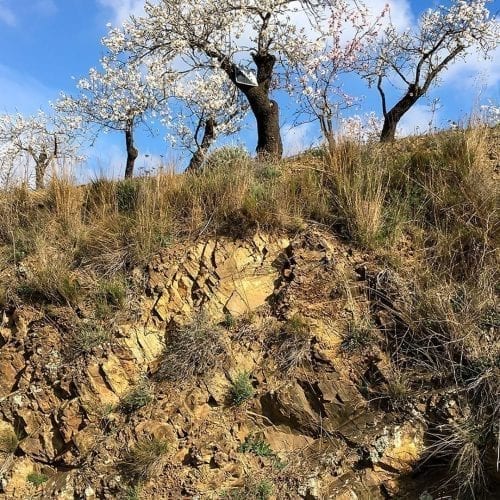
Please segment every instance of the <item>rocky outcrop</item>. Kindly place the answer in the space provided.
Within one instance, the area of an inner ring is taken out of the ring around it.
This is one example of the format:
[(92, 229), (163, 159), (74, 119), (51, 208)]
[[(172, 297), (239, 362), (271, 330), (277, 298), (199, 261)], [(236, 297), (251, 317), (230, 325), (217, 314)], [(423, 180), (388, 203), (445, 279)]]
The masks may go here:
[[(124, 493), (128, 479), (119, 468), (122, 457), (142, 438), (168, 441), (168, 458), (158, 478), (144, 485), (143, 498), (214, 498), (264, 476), (273, 478), (277, 498), (383, 498), (383, 492), (397, 491), (399, 476), (408, 472), (422, 453), (423, 428), (417, 419), (402, 423), (373, 403), (363, 389), (364, 375), (369, 365), (383, 364), (384, 356), (374, 345), (368, 355), (349, 358), (342, 353), (341, 345), (348, 324), (370, 314), (362, 270), (367, 258), (330, 236), (316, 231), (292, 239), (259, 235), (244, 241), (213, 239), (167, 249), (149, 264), (143, 293), (135, 297), (129, 307), (108, 324), (109, 339), (70, 359), (65, 345), (76, 321), (87, 321), (68, 308), (45, 310), (20, 306), (6, 311), (0, 334), (0, 436), (14, 433), (17, 442), (0, 453), (0, 472), (4, 498), (24, 498), (38, 494), (45, 498), (117, 498)], [(200, 310), (211, 324), (225, 323), (217, 327), (227, 351), (226, 362), (197, 380), (159, 381), (155, 376), (172, 327), (188, 324)], [(291, 344), (284, 343), (297, 316), (301, 316), (301, 359), (285, 373), (275, 355)], [(241, 372), (248, 374), (255, 394), (240, 408), (227, 405), (231, 386)], [(120, 402), (146, 379), (154, 385), (152, 399), (132, 413), (122, 411)], [(259, 436), (272, 452), (241, 452), (241, 446), (249, 436)], [(28, 480), (28, 474), (43, 472), (47, 480), (36, 485)]]

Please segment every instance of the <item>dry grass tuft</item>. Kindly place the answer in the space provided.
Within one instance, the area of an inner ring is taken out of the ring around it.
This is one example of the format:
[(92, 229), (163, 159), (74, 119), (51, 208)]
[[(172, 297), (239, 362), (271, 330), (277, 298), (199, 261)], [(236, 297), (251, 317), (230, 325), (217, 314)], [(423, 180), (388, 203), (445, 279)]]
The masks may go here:
[(169, 447), (168, 443), (164, 440), (151, 437), (140, 439), (126, 454), (120, 465), (122, 470), (127, 474), (127, 477), (137, 480), (145, 480), (160, 472), (164, 464), (165, 455), (168, 451)]
[(223, 332), (210, 322), (204, 315), (200, 314), (194, 318), (193, 322), (187, 325), (178, 327), (171, 332), (168, 339), (166, 351), (159, 368), (158, 373), (158, 378), (173, 381), (188, 380), (193, 378), (207, 375), (224, 361), (226, 354), (226, 348), (222, 338)]

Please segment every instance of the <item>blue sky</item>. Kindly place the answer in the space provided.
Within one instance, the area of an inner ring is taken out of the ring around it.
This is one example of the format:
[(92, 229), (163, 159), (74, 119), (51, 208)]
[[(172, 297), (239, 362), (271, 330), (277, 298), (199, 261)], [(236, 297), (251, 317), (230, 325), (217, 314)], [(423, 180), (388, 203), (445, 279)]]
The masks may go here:
[[(106, 32), (106, 22), (117, 24), (129, 14), (140, 11), (142, 0), (0, 0), (0, 113), (34, 113), (39, 107), (46, 108), (48, 101), (56, 99), (60, 91), (73, 92), (75, 83), (72, 77), (84, 76), (90, 67), (97, 66), (102, 50), (100, 39)], [(437, 96), (440, 100), (440, 108), (436, 114), (437, 125), (444, 125), (450, 120), (457, 120), (470, 113), (473, 108), (491, 99), (498, 104), (500, 100), (500, 55), (498, 50), (493, 60), (485, 62), (473, 55), (447, 72), (442, 86), (432, 92), (427, 100), (422, 100), (402, 123), (403, 131), (408, 132), (426, 129), (430, 118), (430, 101)], [(112, 133), (100, 139), (90, 155), (89, 168), (111, 175), (121, 172), (123, 161), (123, 140), (121, 136)], [(295, 129), (290, 127), (291, 109), (286, 98), (281, 103), (285, 150), (289, 155), (313, 143), (319, 134), (316, 124), (304, 125)], [(139, 135), (137, 141), (141, 153), (136, 166), (147, 168), (161, 156), (167, 162), (183, 157), (181, 152), (170, 149), (160, 136), (155, 138)], [(423, 9), (436, 3), (429, 0), (392, 0), (392, 11), (398, 23), (412, 22)], [(376, 92), (353, 82), (348, 82), (351, 93), (365, 96), (362, 109), (352, 112), (381, 111)], [(242, 141), (252, 152), (256, 141), (251, 118), (239, 138), (231, 138), (231, 142)], [(500, 11), (500, 0), (495, 0), (490, 7), (493, 12)], [(369, 0), (376, 6), (383, 5), (384, 0)]]

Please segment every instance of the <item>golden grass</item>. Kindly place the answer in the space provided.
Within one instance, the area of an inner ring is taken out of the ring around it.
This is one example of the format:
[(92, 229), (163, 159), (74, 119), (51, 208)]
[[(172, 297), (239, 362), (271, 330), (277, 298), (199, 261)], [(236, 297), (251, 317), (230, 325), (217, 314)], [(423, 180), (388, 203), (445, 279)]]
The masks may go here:
[[(215, 152), (202, 173), (179, 174), (165, 170), (154, 176), (124, 181), (100, 179), (79, 187), (66, 178), (53, 177), (45, 190), (34, 192), (23, 185), (0, 191), (0, 307), (26, 299), (42, 307), (51, 302), (77, 308), (81, 302), (100, 302), (94, 319), (103, 321), (119, 311), (127, 296), (127, 275), (133, 268), (145, 268), (155, 253), (175, 242), (220, 235), (244, 237), (258, 230), (293, 234), (312, 224), (319, 225), (392, 265), (386, 276), (399, 276), (399, 283), (387, 279), (383, 289), (395, 320), (394, 331), (387, 331), (385, 348), (393, 359), (395, 375), (386, 386), (398, 408), (409, 404), (414, 390), (406, 375), (416, 373), (441, 388), (452, 388), (488, 437), (457, 455), (455, 441), (436, 439), (435, 449), (445, 450), (452, 470), (467, 478), (469, 493), (482, 486), (488, 465), (485, 458), (498, 435), (498, 396), (500, 347), (494, 334), (499, 329), (498, 286), (498, 245), (500, 221), (498, 207), (498, 176), (488, 156), (496, 146), (490, 142), (495, 134), (487, 128), (474, 128), (400, 140), (394, 144), (365, 145), (341, 140), (331, 152), (316, 150), (279, 162), (259, 162), (240, 151)], [(156, 457), (165, 451), (162, 443), (145, 441), (129, 452), (124, 464), (138, 477), (150, 476), (159, 466)], [(294, 368), (308, 358), (309, 338), (294, 333), (283, 355), (285, 368)], [(360, 329), (350, 331), (348, 346), (377, 341)], [(78, 352), (88, 352), (94, 347), (94, 330), (84, 330)], [(197, 359), (186, 358), (188, 368), (198, 375)], [(207, 342), (221, 354), (222, 346)]]

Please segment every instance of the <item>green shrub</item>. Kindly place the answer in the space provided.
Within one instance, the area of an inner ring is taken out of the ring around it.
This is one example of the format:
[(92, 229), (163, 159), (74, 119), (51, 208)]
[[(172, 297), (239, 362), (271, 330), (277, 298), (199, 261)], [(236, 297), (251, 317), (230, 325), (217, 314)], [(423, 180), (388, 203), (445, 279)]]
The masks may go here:
[(232, 405), (238, 406), (254, 396), (254, 392), (255, 392), (251, 381), (250, 376), (247, 372), (240, 372), (236, 377), (233, 382), (230, 391), (230, 401)]
[(96, 324), (82, 323), (75, 327), (67, 340), (67, 348), (71, 357), (76, 357), (85, 355), (91, 352), (95, 348), (103, 345), (107, 343), (111, 340), (111, 332)]
[(362, 350), (368, 346), (373, 341), (372, 328), (368, 322), (362, 321), (352, 321), (348, 323), (347, 331), (341, 343), (341, 348), (344, 352), (351, 353)]
[(29, 482), (35, 486), (39, 486), (49, 480), (48, 476), (42, 473), (38, 473), (34, 472), (29, 474), (28, 474), (27, 478), (28, 482)]
[(142, 382), (135, 387), (123, 397), (120, 403), (120, 410), (127, 414), (130, 414), (139, 409), (145, 406), (150, 403), (153, 399), (153, 395), (151, 386), (147, 382)]
[(252, 453), (258, 456), (263, 457), (274, 457), (275, 454), (268, 443), (264, 439), (250, 435), (245, 439), (245, 441), (238, 446), (238, 451), (242, 453)]

